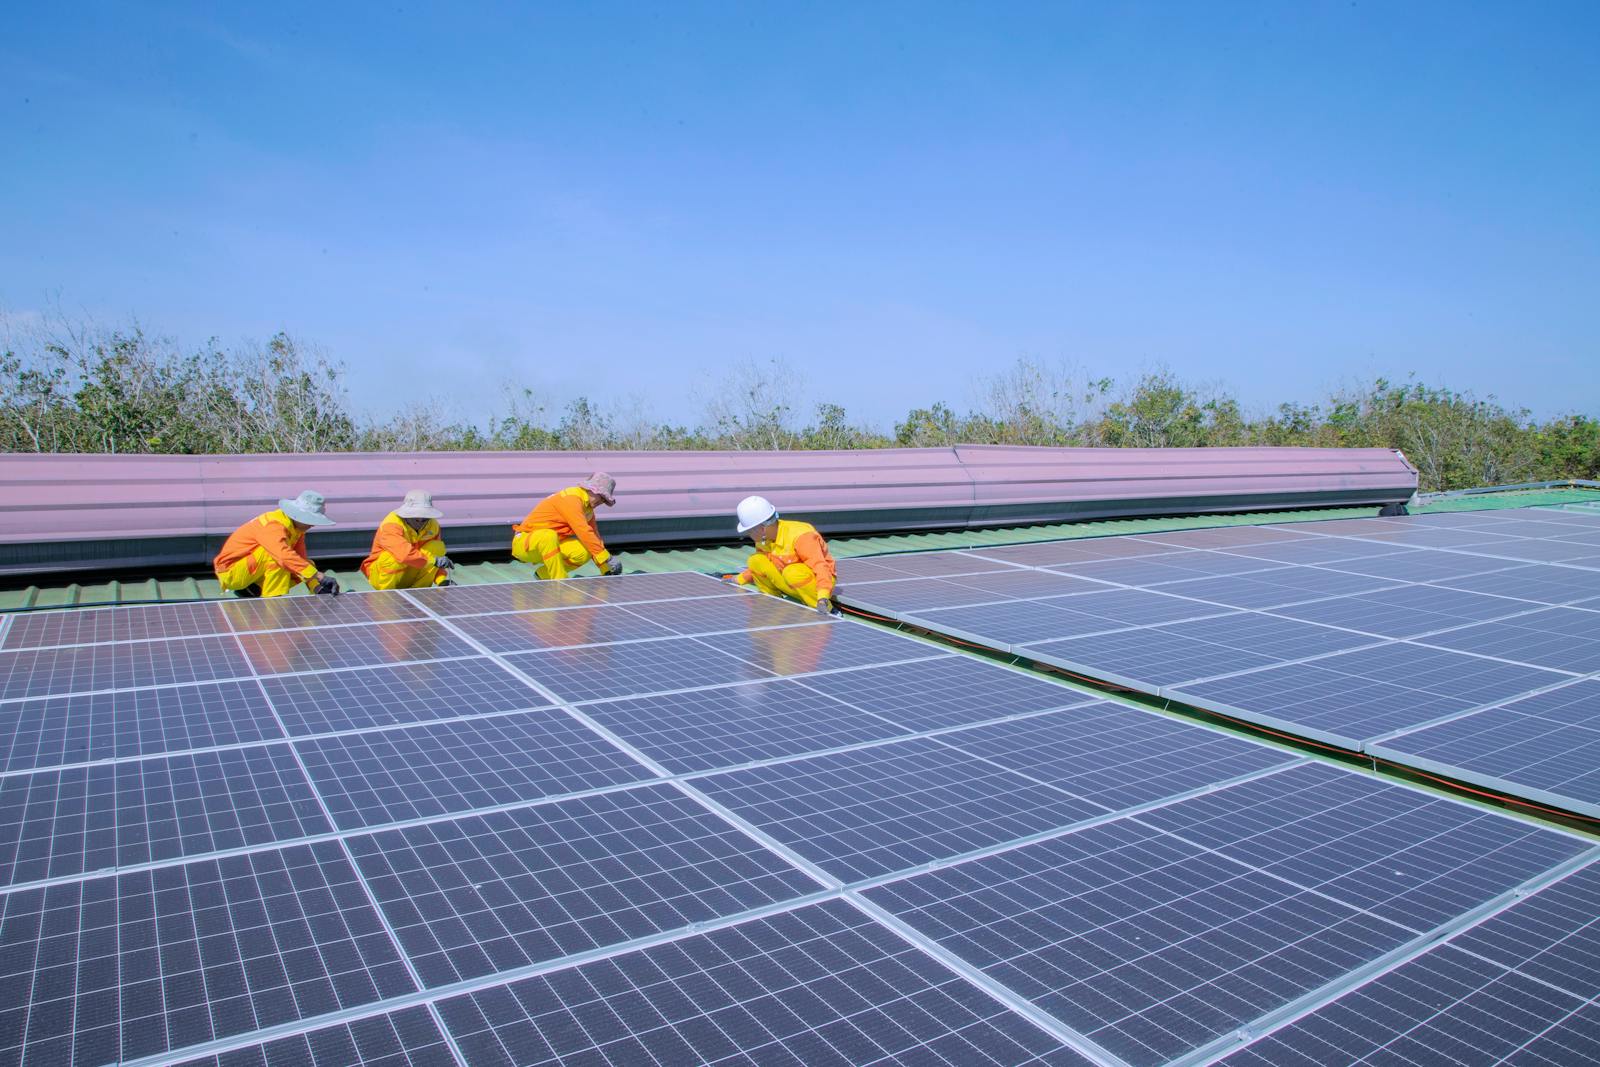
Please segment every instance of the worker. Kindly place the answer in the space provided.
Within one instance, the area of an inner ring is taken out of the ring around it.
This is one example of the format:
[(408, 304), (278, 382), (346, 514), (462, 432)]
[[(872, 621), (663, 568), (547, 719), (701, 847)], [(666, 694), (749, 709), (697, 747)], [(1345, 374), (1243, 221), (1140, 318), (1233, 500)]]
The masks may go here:
[(597, 505), (612, 506), (615, 502), (615, 478), (597, 471), (581, 484), (563, 489), (545, 498), (531, 510), (523, 522), (515, 526), (511, 553), (516, 560), (534, 565), (538, 579), (560, 580), (568, 577), (570, 571), (592, 559), (602, 574), (613, 575), (621, 572), (621, 564), (607, 549), (596, 528), (595, 509)]
[(242, 525), (228, 537), (214, 561), (214, 571), (221, 588), (239, 597), (276, 597), (286, 595), (298, 584), (305, 584), (313, 593), (338, 595), (340, 588), (331, 572), (321, 570), (305, 556), (305, 539), (308, 529), (334, 524), (325, 512), (325, 498), (318, 492), (307, 490), (292, 499), (280, 499), (277, 509), (263, 513)]
[(737, 531), (755, 541), (756, 553), (749, 557), (747, 568), (735, 577), (739, 584), (754, 584), (761, 592), (796, 600), (824, 614), (831, 614), (835, 579), (835, 563), (821, 534), (809, 523), (781, 518), (774, 505), (763, 496), (748, 496), (737, 505)]
[(399, 507), (384, 518), (375, 534), (370, 554), (361, 564), (361, 570), (375, 590), (426, 588), (451, 584), (449, 574), (453, 566), (442, 540), (438, 521), (443, 514), (435, 507), (430, 493), (421, 489), (408, 491)]

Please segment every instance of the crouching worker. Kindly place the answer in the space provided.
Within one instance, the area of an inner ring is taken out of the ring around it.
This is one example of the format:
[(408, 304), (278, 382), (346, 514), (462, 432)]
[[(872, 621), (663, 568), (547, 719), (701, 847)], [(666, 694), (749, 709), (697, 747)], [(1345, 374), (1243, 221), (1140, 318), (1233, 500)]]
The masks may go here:
[(535, 566), (538, 579), (560, 580), (568, 577), (569, 572), (592, 559), (602, 574), (613, 575), (621, 572), (621, 563), (608, 552), (596, 529), (595, 510), (596, 505), (612, 506), (615, 502), (615, 480), (606, 474), (597, 472), (579, 485), (562, 489), (537, 504), (521, 524), (514, 526), (512, 554), (515, 559)]
[(739, 584), (754, 584), (762, 593), (786, 597), (831, 615), (835, 576), (835, 563), (822, 536), (812, 525), (801, 521), (781, 519), (774, 505), (761, 496), (749, 496), (737, 506), (737, 530), (755, 542), (756, 553), (749, 557), (746, 570), (735, 577)]
[(361, 564), (361, 570), (375, 590), (426, 588), (451, 584), (449, 574), (453, 564), (446, 552), (438, 521), (443, 514), (433, 506), (431, 494), (423, 490), (408, 491), (400, 507), (386, 516), (376, 531), (370, 554)]
[(305, 556), (305, 539), (308, 529), (334, 524), (325, 514), (325, 500), (322, 494), (307, 489), (293, 499), (280, 499), (278, 508), (255, 517), (241, 526), (226, 540), (214, 561), (214, 571), (222, 589), (240, 597), (276, 597), (286, 595), (298, 584), (304, 583), (313, 593), (337, 595), (341, 591), (331, 572), (322, 571)]

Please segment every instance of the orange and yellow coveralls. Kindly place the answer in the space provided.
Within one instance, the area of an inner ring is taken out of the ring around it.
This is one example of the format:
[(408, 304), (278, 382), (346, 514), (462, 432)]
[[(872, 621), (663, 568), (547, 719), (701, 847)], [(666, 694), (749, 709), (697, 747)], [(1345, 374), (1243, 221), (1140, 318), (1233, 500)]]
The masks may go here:
[(592, 559), (597, 567), (603, 567), (610, 555), (596, 529), (593, 505), (589, 491), (581, 487), (573, 486), (552, 494), (533, 508), (523, 522), (513, 527), (512, 555), (516, 559), (534, 566), (539, 579), (565, 579), (570, 571)]
[(369, 555), (359, 567), (375, 590), (426, 588), (442, 582), (448, 577), (433, 564), (436, 559), (447, 554), (437, 520), (428, 519), (420, 530), (414, 530), (396, 512), (392, 512), (379, 524)]
[(763, 593), (788, 597), (814, 608), (821, 597), (831, 599), (836, 580), (835, 562), (829, 553), (824, 539), (812, 525), (796, 520), (779, 519), (776, 535), (772, 541), (756, 542), (756, 553), (749, 557), (746, 570), (738, 576), (739, 584), (754, 584)]
[(275, 597), (288, 594), (296, 584), (303, 583), (314, 590), (319, 568), (305, 557), (305, 532), (296, 530), (293, 520), (279, 508), (255, 517), (237, 529), (224, 543), (214, 562), (214, 571), (223, 591), (236, 591), (260, 584), (262, 597)]

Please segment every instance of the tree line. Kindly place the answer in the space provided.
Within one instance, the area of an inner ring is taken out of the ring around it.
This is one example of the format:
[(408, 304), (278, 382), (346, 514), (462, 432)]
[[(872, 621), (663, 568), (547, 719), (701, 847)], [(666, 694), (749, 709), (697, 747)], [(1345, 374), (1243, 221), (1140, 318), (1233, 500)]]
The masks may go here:
[(385, 418), (359, 417), (348, 398), (345, 369), (324, 351), (281, 333), (264, 342), (225, 347), (214, 341), (190, 351), (137, 327), (108, 329), (73, 323), (18, 322), (0, 315), (0, 452), (193, 454), (352, 451), (535, 450), (869, 449), (974, 443), (1122, 447), (1273, 445), (1400, 448), (1419, 469), (1424, 491), (1539, 480), (1600, 479), (1600, 418), (1575, 413), (1537, 421), (1527, 411), (1446, 387), (1383, 379), (1336, 392), (1317, 404), (1285, 403), (1264, 414), (1248, 414), (1225, 388), (1187, 383), (1166, 370), (1119, 382), (1028, 359), (975, 382), (975, 399), (964, 411), (943, 402), (912, 410), (888, 432), (852, 420), (843, 406), (827, 401), (803, 411), (790, 406), (800, 384), (782, 363), (746, 363), (733, 367), (695, 426), (656, 422), (639, 404), (614, 406), (583, 396), (550, 413), (530, 388), (506, 385), (498, 412), (479, 421), (452, 419), (438, 403), (417, 402)]

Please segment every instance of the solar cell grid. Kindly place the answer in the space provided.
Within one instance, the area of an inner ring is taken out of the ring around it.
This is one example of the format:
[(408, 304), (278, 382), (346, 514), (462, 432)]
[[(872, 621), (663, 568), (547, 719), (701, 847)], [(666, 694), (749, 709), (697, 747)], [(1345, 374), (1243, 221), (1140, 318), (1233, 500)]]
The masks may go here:
[(453, 619), (461, 631), (493, 652), (513, 652), (673, 636), (673, 631), (633, 613), (622, 606), (598, 606), (509, 614), (485, 615)]
[(1129, 589), (1110, 589), (1054, 599), (1044, 602), (1062, 611), (1082, 618), (1086, 624), (1098, 623), (1100, 628), (1106, 630), (1124, 626), (1152, 625), (1190, 619), (1228, 614), (1217, 606), (1192, 599), (1149, 590)]
[(685, 635), (738, 631), (777, 626), (828, 625), (830, 620), (805, 607), (783, 599), (756, 594), (685, 601), (630, 604), (625, 610), (664, 627), (670, 632)]
[(325, 627), (333, 625), (364, 625), (372, 623), (419, 619), (425, 616), (414, 604), (394, 592), (372, 592), (336, 597), (301, 596), (231, 600), (221, 602), (220, 607), (235, 632)]
[(1116, 811), (1140, 805), (1299, 760), (1294, 754), (1212, 730), (1104, 701), (1095, 701), (1064, 712), (979, 726), (943, 736), (942, 742)]
[(1574, 603), (1600, 595), (1600, 574), (1575, 568), (1547, 565), (1510, 566), (1487, 573), (1474, 573), (1444, 577), (1438, 584), (1453, 588), (1556, 605)]
[(548, 706), (548, 700), (489, 658), (476, 658), (420, 664), (396, 664), (334, 672), (268, 677), (261, 682), (286, 730), (295, 736), (380, 727), (447, 718)]
[(1174, 632), (1170, 627), (1147, 627), (1030, 644), (1026, 651), (1030, 659), (1136, 689), (1165, 685), (1278, 663), (1269, 656), (1229, 648)]
[(1199, 578), (1277, 570), (1281, 565), (1269, 561), (1208, 551), (1196, 551), (1188, 553), (1154, 558), (1104, 560), (1065, 564), (1047, 568), (1056, 572), (1098, 581), (1141, 587)]
[(582, 702), (748, 681), (772, 676), (766, 670), (723, 653), (692, 638), (682, 637), (628, 643), (624, 645), (600, 645), (507, 655), (506, 661), (530, 676), (566, 702)]
[(1002, 572), (1014, 569), (995, 553), (987, 552), (983, 555), (959, 551), (915, 552), (892, 556), (876, 557), (875, 562), (910, 576), (937, 577)]
[(1588, 845), (1577, 837), (1321, 764), (1307, 763), (1277, 773), (1140, 814), (1138, 820), (1214, 853), (1358, 907), (1420, 933), (1489, 901), (1585, 851)]
[[(1311, 532), (1295, 528), (1245, 525), (1162, 532), (1137, 535), (1137, 540), (1170, 546), (1208, 549), (1305, 541), (1314, 537)], [(1322, 524), (1316, 524), (1315, 529), (1320, 531)]]
[(286, 745), (275, 745), (95, 765), (0, 778), (0, 886), (68, 876), (293, 839), (331, 831), (316, 798)]
[(688, 773), (801, 754), (893, 737), (910, 731), (791, 681), (781, 679), (659, 696), (634, 698), (584, 706), (586, 715), (674, 773)]
[(1105, 588), (1102, 584), (1067, 575), (1035, 570), (996, 573), (972, 576), (956, 576), (947, 580), (954, 584), (988, 594), (995, 598), (1021, 598), (1054, 596), (1101, 591)]
[(347, 1067), (456, 1067), (458, 1062), (428, 1008), (418, 1006), (376, 1015), (185, 1062), (181, 1067), (303, 1067), (307, 1064), (338, 1064)]
[(1562, 1067), (1600, 1059), (1600, 1009), (1518, 974), (1445, 946), (1410, 961), (1224, 1059), (1228, 1067), (1305, 1067), (1366, 1064), (1540, 1065)]
[(950, 579), (938, 578), (907, 578), (897, 581), (882, 581), (858, 586), (840, 587), (841, 602), (881, 612), (901, 612), (984, 603), (1008, 597), (973, 587), (960, 585)]
[(841, 586), (859, 584), (883, 580), (895, 580), (909, 577), (904, 572), (870, 558), (844, 558), (836, 561), (836, 575)]
[[(1024, 567), (1041, 567), (1102, 561), (1112, 558), (1103, 553), (1086, 550), (1087, 539), (972, 549), (972, 553), (985, 559), (1004, 562)], [(1157, 553), (1177, 551), (1172, 547), (1151, 546), (1157, 548)]]
[(236, 638), (252, 665), (260, 675), (304, 672), (379, 664), (473, 656), (477, 651), (442, 625), (432, 620), (378, 624), (366, 627), (343, 627), (244, 634)]
[(1293, 568), (1286, 568), (1234, 576), (1212, 577), (1164, 583), (1159, 588), (1161, 592), (1236, 609), (1268, 610), (1336, 595), (1354, 594), (1380, 589), (1395, 583), (1391, 580), (1354, 576), (1341, 576), (1334, 572), (1323, 572), (1332, 578), (1298, 576)]
[(1559, 563), (1577, 567), (1592, 567), (1600, 556), (1600, 551), (1593, 546), (1577, 543), (1552, 540), (1530, 540), (1473, 546), (1462, 550), (1492, 558), (1530, 562)]
[(1327, 570), (1384, 579), (1390, 582), (1447, 582), (1452, 579), (1488, 574), (1516, 567), (1515, 561), (1468, 554), (1425, 550), (1412, 550), (1369, 559), (1338, 561), (1322, 565)]
[(1528, 895), (1482, 923), (1474, 925), (1451, 940), (1455, 946), (1584, 999), (1600, 996), (1600, 913), (1594, 905), (1600, 898), (1600, 867), (1593, 863)]
[(137, 1059), (379, 1001), (414, 990), (403, 963), (337, 842), (325, 842), (10, 892), (0, 897), (0, 981), (17, 994), (0, 1002), (0, 1055), (10, 1061), (99, 1063)]
[(487, 613), (531, 611), (598, 604), (596, 599), (584, 593), (585, 583), (572, 581), (537, 581), (531, 582), (444, 587), (407, 591), (404, 595), (431, 612), (447, 617)]
[(0, 700), (245, 677), (251, 673), (233, 638), (202, 637), (196, 638), (19, 651), (0, 653)]
[(107, 609), (71, 609), (13, 616), (0, 642), (0, 649), (18, 649), (219, 634), (229, 633), (228, 624), (215, 603), (201, 603)]
[(1406, 943), (1411, 935), (1382, 919), (1124, 819), (866, 890), (867, 897), (1133, 1066), (1152, 1067), (1185, 1054)]
[(968, 1067), (979, 1063), (1073, 1067), (1088, 1061), (843, 902), (830, 901), (442, 1002), (441, 1013), (469, 1063), (763, 1063), (823, 1067), (874, 1062)]
[(918, 732), (1079, 705), (1093, 698), (1040, 677), (965, 657), (948, 657), (920, 662), (867, 668), (805, 678), (804, 685), (910, 729)]
[(1204, 641), (1234, 652), (1250, 651), (1271, 658), (1284, 661), (1311, 657), (1375, 644), (1371, 637), (1291, 619), (1283, 619), (1256, 613), (1237, 613), (1217, 616), (1203, 620), (1177, 623), (1161, 628), (1167, 632)]
[(284, 735), (255, 682), (223, 682), (159, 689), (130, 690), (69, 697), (54, 697), (0, 704), (0, 771), (12, 771), (274, 739)]
[(1551, 607), (1495, 621), (1434, 634), (1420, 640), (1429, 645), (1582, 674), (1600, 671), (1600, 613), (1573, 607)]
[(424, 984), (430, 988), (582, 952), (796, 898), (817, 889), (816, 883), (670, 786), (649, 787), (351, 838), (350, 849)]
[(398, 729), (307, 739), (295, 743), (318, 792), (339, 828), (346, 830), (518, 802), (615, 785), (650, 777), (649, 772), (601, 736), (557, 710), (547, 709), (520, 714), (463, 719)]
[(1218, 550), (1224, 553), (1280, 563), (1302, 566), (1335, 562), (1345, 560), (1379, 557), (1401, 551), (1401, 547), (1350, 538), (1327, 537), (1277, 544), (1228, 547)]
[(582, 579), (582, 590), (588, 596), (603, 603), (623, 604), (655, 600), (677, 600), (734, 595), (740, 593), (737, 588), (710, 576), (694, 572), (677, 572), (673, 573), (639, 574)]
[(911, 739), (886, 745), (739, 770), (696, 780), (695, 786), (837, 878), (848, 883), (887, 874), (1076, 823), (1106, 813), (1103, 807), (1073, 797), (929, 739)]
[(1076, 633), (1098, 632), (1122, 627), (1097, 617), (1070, 614), (1062, 609), (1060, 598), (921, 611), (906, 614), (909, 621), (941, 633), (969, 639), (986, 646), (1009, 650), (1019, 645), (1056, 638)]
[(949, 655), (947, 649), (929, 642), (862, 625), (770, 629), (743, 633), (704, 636), (696, 639), (716, 649), (751, 663), (774, 674), (784, 676)]
[(1448, 529), (1408, 529), (1391, 532), (1356, 535), (1363, 541), (1400, 546), (1497, 552), (1500, 547), (1516, 544), (1518, 539), (1502, 535), (1498, 528), (1468, 528)]
[(1535, 609), (1535, 605), (1528, 602), (1427, 585), (1407, 585), (1355, 596), (1329, 599), (1283, 607), (1276, 613), (1298, 619), (1394, 638), (1412, 637), (1464, 625), (1473, 621), (1501, 618)]

